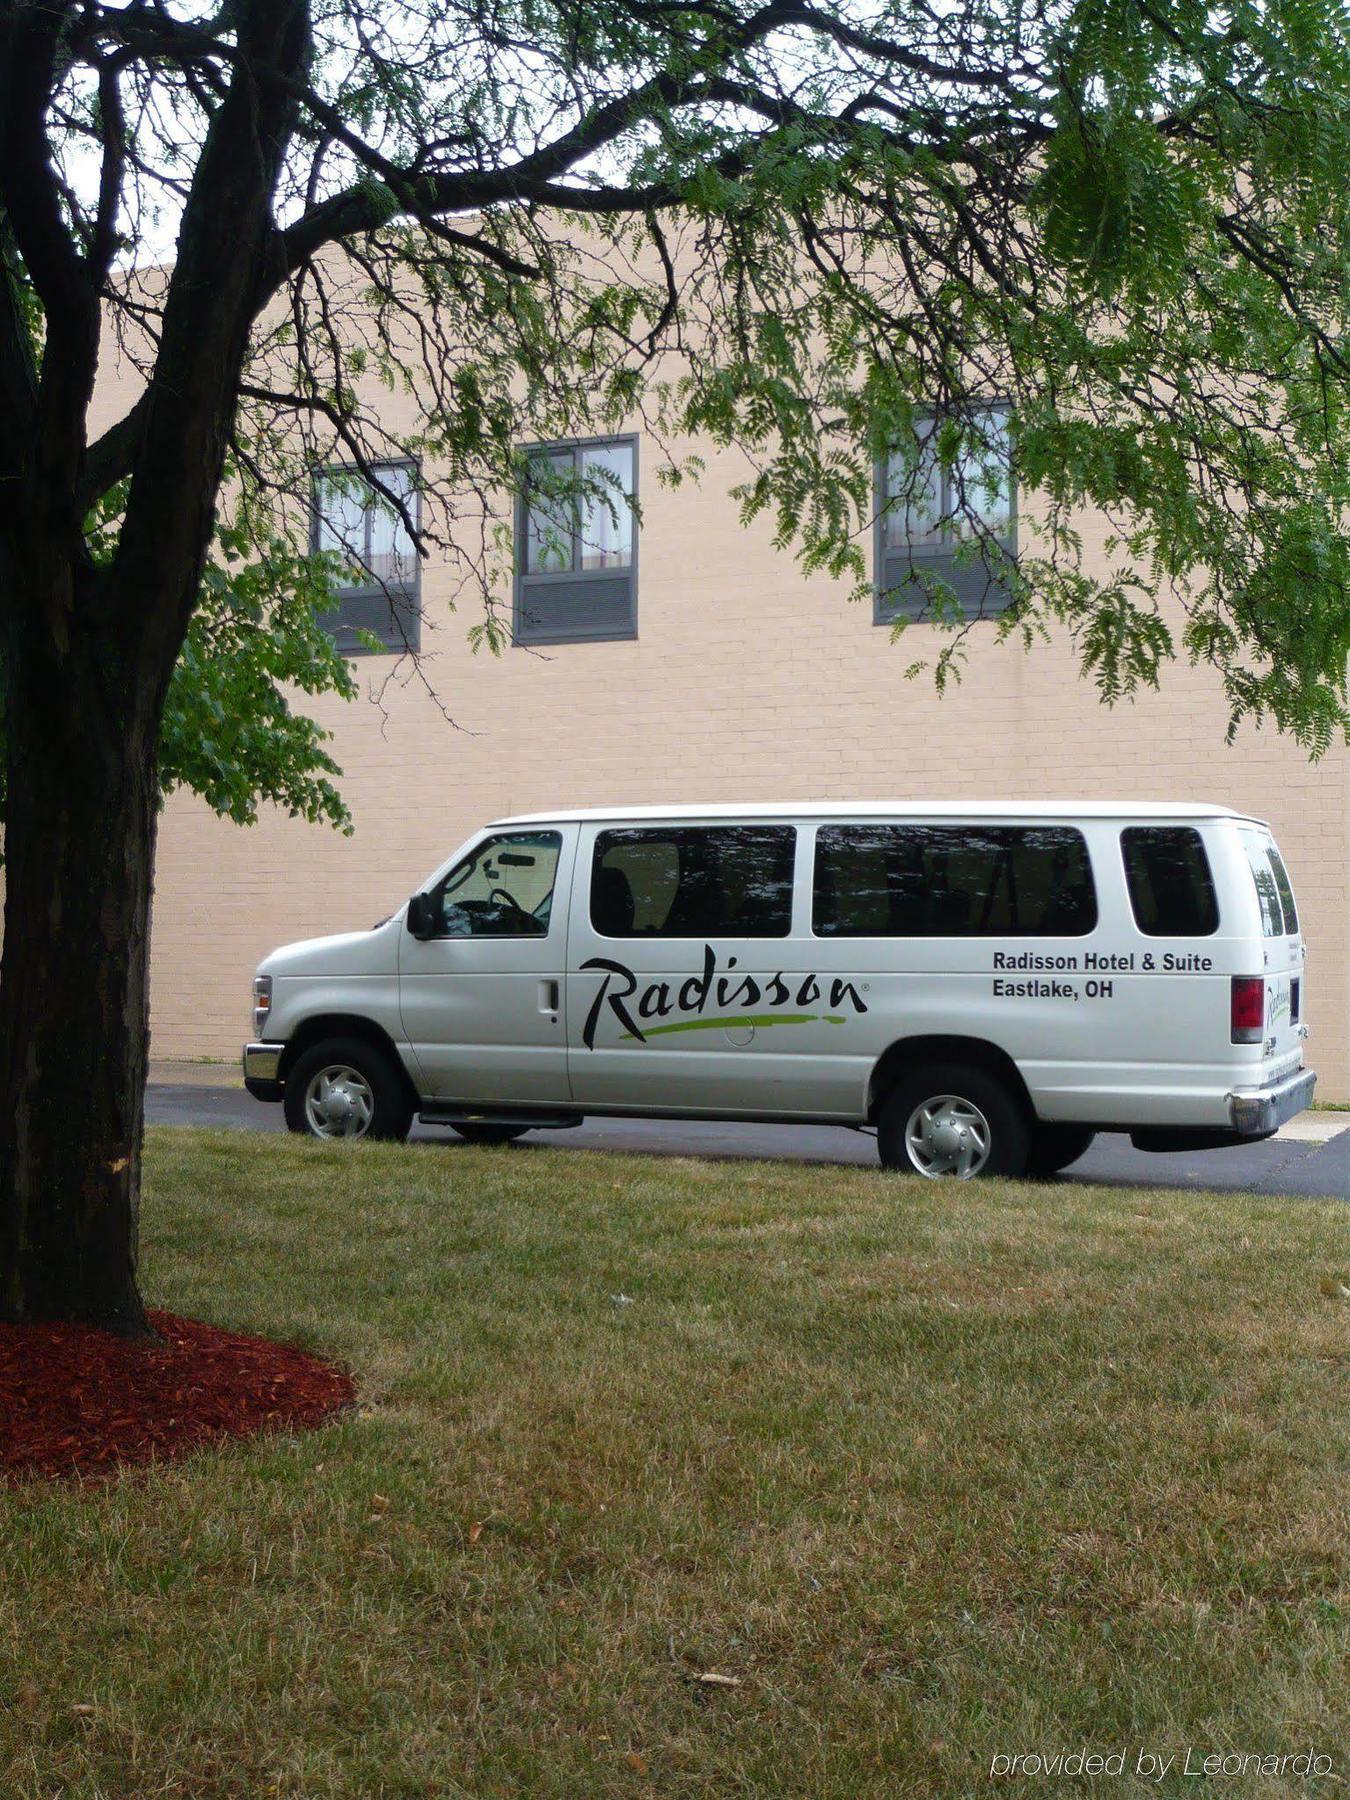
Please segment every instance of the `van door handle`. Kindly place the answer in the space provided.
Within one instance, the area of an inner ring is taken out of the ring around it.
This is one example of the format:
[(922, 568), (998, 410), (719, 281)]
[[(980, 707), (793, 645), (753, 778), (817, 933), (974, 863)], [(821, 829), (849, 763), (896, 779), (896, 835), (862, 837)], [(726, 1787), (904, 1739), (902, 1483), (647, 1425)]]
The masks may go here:
[(559, 1010), (559, 984), (557, 980), (544, 980), (539, 985), (539, 1012), (556, 1016)]

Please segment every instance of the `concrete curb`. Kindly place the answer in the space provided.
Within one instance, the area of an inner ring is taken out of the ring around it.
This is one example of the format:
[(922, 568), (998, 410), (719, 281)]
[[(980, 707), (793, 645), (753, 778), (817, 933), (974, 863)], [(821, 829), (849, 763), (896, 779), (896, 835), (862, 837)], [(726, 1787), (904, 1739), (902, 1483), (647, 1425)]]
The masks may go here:
[(238, 1062), (211, 1062), (162, 1060), (151, 1060), (148, 1077), (151, 1086), (185, 1086), (220, 1089), (242, 1089), (242, 1072)]
[(1279, 1139), (1288, 1141), (1324, 1143), (1332, 1140), (1350, 1128), (1350, 1113), (1307, 1111), (1288, 1121), (1276, 1134)]

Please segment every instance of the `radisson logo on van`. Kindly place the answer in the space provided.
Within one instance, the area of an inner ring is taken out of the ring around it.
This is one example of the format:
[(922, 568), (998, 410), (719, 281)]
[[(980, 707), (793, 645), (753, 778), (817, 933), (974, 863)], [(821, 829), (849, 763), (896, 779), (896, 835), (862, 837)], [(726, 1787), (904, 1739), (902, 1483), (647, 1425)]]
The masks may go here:
[[(847, 1015), (837, 1009), (849, 1004), (856, 1015), (869, 1010), (853, 983), (832, 977), (825, 992), (818, 974), (774, 974), (762, 983), (749, 973), (731, 977), (738, 958), (728, 957), (726, 974), (719, 974), (715, 950), (705, 945), (703, 972), (679, 983), (653, 980), (640, 988), (637, 975), (623, 963), (599, 956), (580, 963), (581, 972), (599, 971), (604, 975), (581, 1034), (586, 1048), (593, 1049), (597, 1026), (606, 1003), (628, 1037), (644, 1042), (652, 1036), (692, 1030), (818, 1022), (845, 1023)], [(795, 1011), (755, 1012), (763, 1002), (774, 1008), (793, 1006)], [(801, 1010), (822, 1003), (829, 1009), (823, 1012)], [(710, 1005), (717, 1009), (714, 1016), (705, 1016)], [(633, 1011), (625, 1004), (636, 995)], [(644, 1023), (653, 1020), (671, 1020), (667, 1023)]]

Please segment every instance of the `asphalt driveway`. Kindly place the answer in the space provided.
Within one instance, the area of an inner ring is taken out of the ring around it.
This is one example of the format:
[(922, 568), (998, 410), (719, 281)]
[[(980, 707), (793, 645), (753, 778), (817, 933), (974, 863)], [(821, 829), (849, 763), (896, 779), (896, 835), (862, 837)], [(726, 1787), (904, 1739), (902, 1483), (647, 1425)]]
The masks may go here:
[[(1350, 1114), (1304, 1114), (1273, 1139), (1238, 1149), (1163, 1155), (1138, 1153), (1123, 1134), (1100, 1134), (1086, 1155), (1059, 1179), (1101, 1184), (1225, 1190), (1350, 1200)], [(530, 1133), (518, 1143), (557, 1152), (585, 1149), (670, 1156), (745, 1157), (868, 1165), (876, 1160), (872, 1136), (840, 1128), (683, 1121), (596, 1118), (573, 1130)], [(284, 1131), (280, 1105), (254, 1102), (227, 1070), (196, 1065), (161, 1065), (153, 1072), (147, 1096), (147, 1117), (150, 1123)], [(439, 1140), (450, 1150), (460, 1142), (448, 1129), (416, 1125), (412, 1134), (417, 1140)]]

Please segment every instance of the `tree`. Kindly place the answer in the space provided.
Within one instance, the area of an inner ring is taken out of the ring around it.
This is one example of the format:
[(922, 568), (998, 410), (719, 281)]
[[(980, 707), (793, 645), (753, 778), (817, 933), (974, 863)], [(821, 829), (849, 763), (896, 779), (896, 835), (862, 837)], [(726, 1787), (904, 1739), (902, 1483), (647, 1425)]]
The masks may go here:
[[(219, 814), (241, 824), (256, 823), (260, 802), (280, 806), (293, 816), (351, 833), (351, 815), (334, 782), (343, 773), (324, 746), (331, 734), (295, 708), (289, 690), (354, 699), (358, 691), (351, 664), (339, 652), (323, 620), (337, 605), (337, 590), (346, 573), (338, 556), (301, 547), (256, 488), (217, 529), (198, 599), (169, 687), (158, 739), (157, 778), (163, 795), (185, 786)], [(96, 561), (106, 556), (96, 517), (89, 520), (86, 540)], [(0, 759), (0, 818), (4, 817), (5, 765)], [(0, 748), (4, 742), (4, 716), (0, 710)], [(118, 517), (114, 495), (110, 517)]]
[[(1237, 719), (1268, 717), (1316, 752), (1347, 730), (1346, 356), (1344, 347), (1350, 70), (1344, 14), (1332, 0), (1108, 0), (1051, 7), (984, 0), (483, 0), (222, 0), (218, 12), (170, 0), (0, 0), (0, 583), (7, 760), (5, 937), (0, 982), (0, 1311), (13, 1319), (58, 1313), (143, 1330), (134, 1266), (158, 747), (180, 655), (193, 643), (226, 468), (283, 499), (276, 461), (334, 450), (379, 489), (382, 454), (416, 452), (427, 475), (420, 514), (389, 492), (421, 546), (463, 555), (465, 514), (483, 520), (484, 642), (500, 641), (490, 598), (494, 497), (521, 478), (521, 441), (647, 415), (656, 429), (745, 445), (756, 471), (739, 493), (746, 516), (768, 509), (803, 561), (860, 580), (874, 456), (891, 453), (920, 482), (919, 427), (932, 410), (964, 555), (998, 561), (971, 495), (990, 456), (988, 398), (1011, 401), (1018, 479), (1040, 498), (1040, 539), (1019, 557), (1004, 632), (1067, 631), (1109, 700), (1186, 653), (1218, 668)], [(123, 417), (94, 435), (90, 399), (109, 332), (142, 364), (146, 389)], [(1112, 574), (1093, 580), (1076, 564), (1075, 512), (1104, 507), (1116, 523)], [(416, 424), (395, 433), (377, 403), (383, 386), (415, 397)], [(172, 266), (150, 269), (158, 234), (173, 230)], [(959, 667), (959, 628), (936, 663), (940, 678)]]

